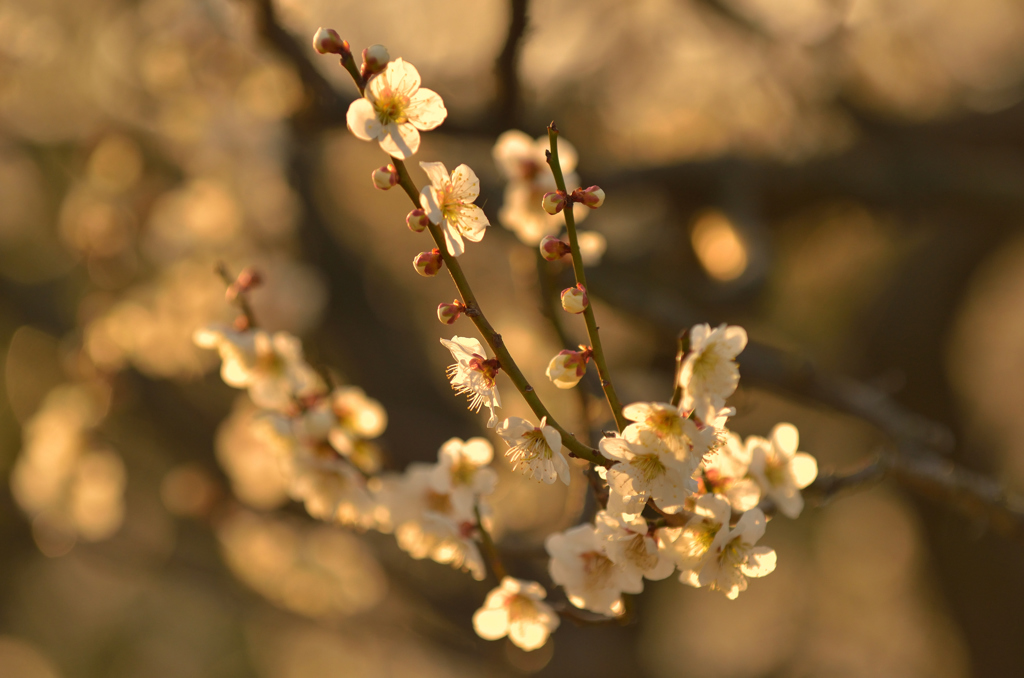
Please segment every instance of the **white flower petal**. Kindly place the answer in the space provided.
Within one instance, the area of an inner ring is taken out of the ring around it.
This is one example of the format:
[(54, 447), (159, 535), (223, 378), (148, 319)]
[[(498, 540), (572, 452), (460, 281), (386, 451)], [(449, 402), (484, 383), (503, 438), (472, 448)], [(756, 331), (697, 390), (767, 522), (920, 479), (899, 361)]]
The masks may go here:
[(380, 139), (382, 128), (372, 104), (364, 98), (360, 98), (351, 103), (346, 114), (346, 120), (349, 130), (358, 138), (365, 141)]
[(746, 562), (741, 566), (741, 570), (746, 576), (753, 577), (762, 577), (774, 571), (776, 567), (777, 558), (776, 553), (772, 548), (765, 546), (756, 546), (749, 550), (748, 556)]
[(423, 187), (420, 192), (420, 203), (431, 222), (438, 225), (443, 219), (443, 214), (438, 204), (437, 190), (431, 185)]
[(420, 130), (426, 131), (434, 129), (444, 122), (447, 116), (447, 111), (440, 96), (430, 89), (422, 88), (411, 96), (407, 114), (410, 123)]
[(392, 123), (385, 126), (386, 136), (380, 140), (380, 146), (387, 154), (402, 160), (408, 159), (417, 152), (420, 144), (420, 133), (414, 126), (408, 123)]
[(481, 208), (475, 205), (470, 204), (462, 206), (459, 212), (457, 227), (464, 237), (473, 242), (478, 242), (482, 240), (485, 234), (489, 222), (485, 214)]
[(474, 629), (479, 636), (487, 640), (497, 640), (507, 635), (509, 630), (509, 612), (505, 607), (489, 609), (484, 608), (477, 610), (473, 617), (473, 625)]
[(452, 256), (457, 257), (462, 255), (466, 249), (462, 238), (457, 229), (446, 223), (444, 229), (444, 233), (448, 251)]
[(817, 476), (818, 468), (816, 460), (812, 455), (800, 452), (796, 454), (792, 459), (789, 466), (795, 483), (797, 488), (803, 489), (812, 483)]
[(474, 202), (479, 195), (480, 189), (480, 183), (478, 177), (471, 168), (464, 164), (459, 164), (452, 173), (451, 177), (452, 193), (452, 198), (468, 202)]
[(794, 425), (787, 423), (780, 423), (775, 426), (772, 431), (770, 437), (774, 446), (783, 453), (786, 457), (790, 457), (797, 452), (799, 444), (799, 434), (797, 429)]
[(436, 189), (442, 189), (448, 186), (451, 181), (447, 170), (444, 164), (440, 162), (420, 162), (420, 166), (428, 178), (432, 186)]

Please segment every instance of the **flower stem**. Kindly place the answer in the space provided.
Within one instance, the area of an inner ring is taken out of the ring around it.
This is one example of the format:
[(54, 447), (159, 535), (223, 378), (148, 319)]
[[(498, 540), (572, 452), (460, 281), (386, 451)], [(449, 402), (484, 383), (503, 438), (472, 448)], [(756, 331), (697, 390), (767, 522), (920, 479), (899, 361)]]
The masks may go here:
[[(428, 229), (462, 298), (467, 310), (465, 314), (471, 319), (506, 373), (538, 418), (547, 417), (547, 423), (558, 431), (565, 446), (576, 456), (594, 463), (607, 466), (612, 463), (596, 451), (582, 443), (555, 421), (523, 374), (507, 349), (500, 334), (495, 331), (485, 316), (457, 259), (449, 253), (440, 225), (430, 222)], [(398, 173), (400, 184), (415, 206), (420, 208), (419, 193), (403, 161), (392, 156), (392, 161)]]
[(483, 553), (493, 574), (499, 583), (503, 580), (507, 573), (502, 563), (496, 547), (491, 536), (484, 526), (482, 520), (478, 502), (474, 507), (474, 510), (477, 523), (477, 528), (480, 534)]
[[(594, 356), (603, 391), (620, 433), (629, 423), (622, 413), (622, 407), (611, 380), (601, 342), (592, 304), (588, 304), (583, 313)], [(589, 291), (577, 235), (571, 202), (563, 211), (568, 235), (576, 282)], [(561, 192), (566, 192), (566, 187), (559, 161), (557, 148), (558, 130), (552, 122), (548, 128), (548, 134), (550, 146), (549, 164), (555, 179), (557, 187)]]
[(681, 379), (683, 363), (686, 355), (689, 350), (689, 330), (685, 329), (679, 333), (678, 342), (678, 346), (676, 358), (676, 365), (673, 392), (670, 403), (678, 408), (684, 395)]
[[(254, 329), (258, 327), (255, 315), (247, 298), (245, 290), (240, 290), (235, 297), (234, 301), (243, 315), (248, 329)], [(217, 262), (216, 271), (229, 289), (235, 284), (236, 278), (232, 276), (224, 262)]]

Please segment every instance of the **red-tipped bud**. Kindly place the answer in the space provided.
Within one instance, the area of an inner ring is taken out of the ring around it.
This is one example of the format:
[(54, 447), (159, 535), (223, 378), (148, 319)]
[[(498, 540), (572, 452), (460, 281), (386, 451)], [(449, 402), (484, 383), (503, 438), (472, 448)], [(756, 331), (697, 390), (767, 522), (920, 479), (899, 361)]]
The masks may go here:
[(399, 180), (398, 173), (394, 165), (390, 163), (377, 169), (372, 172), (372, 180), (375, 187), (381, 190), (388, 190), (397, 184)]
[(233, 301), (240, 295), (258, 286), (262, 283), (262, 278), (258, 271), (250, 267), (243, 270), (232, 284), (227, 287), (226, 294), (227, 301)]
[(462, 314), (466, 309), (465, 305), (460, 300), (455, 300), (451, 303), (440, 303), (437, 309), (437, 315), (440, 322), (447, 325), (453, 324)]
[(412, 232), (419, 233), (426, 229), (429, 225), (430, 221), (426, 214), (425, 210), (418, 208), (409, 212), (406, 219), (407, 226)]
[(332, 29), (327, 29), (322, 27), (318, 29), (313, 38), (313, 48), (320, 54), (333, 54), (344, 55), (350, 52), (350, 48), (348, 43), (342, 39), (338, 33)]
[(552, 261), (556, 261), (571, 252), (570, 246), (560, 239), (553, 236), (545, 236), (541, 241), (539, 247), (541, 255), (545, 260)]
[(416, 270), (419, 274), (425, 277), (433, 277), (439, 272), (443, 264), (443, 260), (439, 250), (435, 248), (430, 251), (422, 252), (415, 257), (413, 263)]
[(601, 206), (605, 199), (605, 192), (599, 187), (594, 185), (580, 191), (580, 202), (590, 208), (595, 209)]
[(368, 77), (383, 71), (390, 60), (389, 54), (387, 50), (383, 45), (376, 44), (362, 50), (363, 65), (361, 70), (364, 77)]
[(589, 304), (589, 299), (586, 290), (580, 283), (573, 287), (565, 289), (561, 294), (561, 302), (563, 309), (567, 312), (575, 314), (583, 313)]
[(593, 353), (588, 349), (580, 351), (564, 350), (560, 352), (550, 361), (546, 374), (556, 387), (563, 389), (567, 389), (575, 387), (586, 372), (586, 364)]
[(544, 194), (542, 200), (542, 208), (549, 214), (554, 215), (558, 213), (564, 208), (567, 203), (567, 197), (565, 193), (561, 191), (552, 191)]

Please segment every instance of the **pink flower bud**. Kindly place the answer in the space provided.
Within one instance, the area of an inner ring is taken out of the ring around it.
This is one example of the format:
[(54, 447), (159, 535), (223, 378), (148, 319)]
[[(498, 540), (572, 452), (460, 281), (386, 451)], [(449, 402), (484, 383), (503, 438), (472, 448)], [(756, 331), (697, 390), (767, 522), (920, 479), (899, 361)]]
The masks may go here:
[(407, 226), (412, 232), (419, 233), (426, 229), (429, 225), (430, 221), (426, 214), (425, 210), (418, 208), (409, 212), (406, 219)]
[(563, 350), (556, 355), (550, 362), (546, 371), (546, 375), (558, 388), (567, 389), (575, 387), (585, 373), (586, 363), (590, 356), (590, 350), (577, 351)]
[(560, 191), (553, 191), (544, 194), (542, 200), (542, 208), (549, 214), (554, 215), (561, 211), (565, 206), (567, 202), (567, 198), (564, 192)]
[(595, 209), (601, 206), (605, 199), (605, 194), (603, 190), (595, 185), (581, 191), (581, 202), (588, 207)]
[(419, 274), (425, 277), (433, 277), (438, 273), (443, 264), (443, 261), (439, 249), (435, 248), (430, 251), (422, 252), (415, 257), (413, 263), (415, 268)]
[(570, 246), (560, 239), (553, 236), (545, 236), (541, 241), (539, 246), (542, 257), (546, 260), (551, 261), (555, 261), (570, 253)]
[(362, 51), (363, 65), (362, 69), (364, 77), (378, 73), (384, 70), (390, 59), (389, 53), (383, 45), (376, 44), (367, 48)]
[(578, 314), (583, 312), (589, 304), (589, 299), (586, 290), (581, 284), (577, 284), (576, 287), (566, 288), (561, 294), (561, 303), (564, 310), (569, 313)]
[(375, 187), (381, 190), (387, 190), (396, 185), (399, 179), (397, 171), (393, 164), (389, 164), (376, 169), (372, 173), (372, 180)]
[(437, 312), (438, 318), (443, 324), (450, 325), (454, 323), (459, 318), (466, 308), (464, 304), (458, 300), (455, 300), (451, 303), (442, 303), (438, 305)]
[(313, 39), (313, 48), (320, 54), (334, 54), (343, 55), (350, 52), (350, 48), (348, 43), (342, 39), (338, 33), (332, 29), (328, 29), (321, 27), (317, 31)]

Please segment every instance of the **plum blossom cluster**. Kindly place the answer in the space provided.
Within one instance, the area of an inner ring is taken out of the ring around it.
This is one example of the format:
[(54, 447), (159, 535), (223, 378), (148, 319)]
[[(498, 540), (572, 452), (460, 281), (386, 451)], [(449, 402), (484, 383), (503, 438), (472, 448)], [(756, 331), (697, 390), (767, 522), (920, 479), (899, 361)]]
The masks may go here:
[[(727, 429), (735, 410), (726, 405), (740, 381), (736, 359), (748, 340), (742, 327), (697, 325), (688, 331), (672, 402), (619, 403), (608, 373), (583, 268), (587, 249), (603, 252), (603, 241), (576, 231), (575, 222), (604, 203), (606, 193), (598, 187), (581, 188), (575, 174), (576, 152), (551, 125), (546, 143), (514, 130), (500, 136), (493, 157), (508, 183), (499, 220), (550, 262), (571, 255), (577, 284), (561, 293), (562, 309), (585, 320), (590, 344), (559, 352), (550, 362), (545, 375), (560, 389), (574, 389), (594, 361), (617, 427), (591, 449), (554, 421), (483, 314), (457, 259), (484, 236), (490, 220), (477, 204), (481, 184), (475, 172), (463, 163), (450, 172), (441, 162), (419, 162), (428, 182), (417, 188), (404, 162), (419, 151), (421, 132), (437, 128), (447, 116), (441, 97), (422, 86), (417, 70), (379, 45), (364, 51), (362, 68), (356, 68), (348, 43), (323, 28), (313, 40), (318, 52), (339, 54), (362, 95), (348, 109), (348, 128), (360, 139), (378, 142), (391, 161), (371, 173), (374, 186), (385, 191), (399, 184), (414, 205), (405, 222), (412, 233), (428, 232), (435, 246), (414, 258), (418, 274), (433, 277), (446, 265), (462, 298), (438, 305), (437, 318), (446, 326), (469, 317), (486, 341), (459, 335), (439, 340), (453, 358), (446, 375), (457, 395), (466, 395), (471, 411), (487, 410), (486, 426), (506, 444), (504, 455), (512, 468), (540, 484), (571, 483), (570, 455), (591, 461), (598, 509), (589, 521), (546, 537), (550, 582), (562, 589), (568, 605), (613, 618), (626, 613), (626, 595), (641, 593), (645, 581), (677, 576), (681, 582), (736, 598), (752, 578), (768, 575), (777, 566), (774, 549), (758, 543), (776, 512), (795, 519), (804, 507), (801, 492), (818, 474), (815, 458), (799, 450), (799, 434), (792, 424), (778, 424), (767, 437), (741, 438)], [(413, 463), (401, 473), (381, 471), (381, 452), (372, 442), (387, 425), (383, 407), (354, 387), (329, 387), (303, 359), (301, 344), (293, 336), (254, 329), (251, 323), (243, 329), (212, 328), (196, 333), (197, 344), (220, 350), (224, 382), (248, 391), (270, 433), (279, 441), (290, 492), (315, 518), (393, 534), (399, 546), (415, 559), (432, 559), (486, 580), (489, 569), (498, 581), (472, 619), (476, 632), (485, 639), (507, 638), (525, 651), (541, 647), (570, 608), (560, 602), (550, 605), (542, 583), (508, 576), (490, 537), (490, 497), (498, 483), (491, 440), (453, 438), (441, 445), (435, 463)], [(502, 373), (516, 386), (538, 418), (498, 417), (502, 403), (497, 381)], [(563, 221), (568, 239), (560, 239)]]

